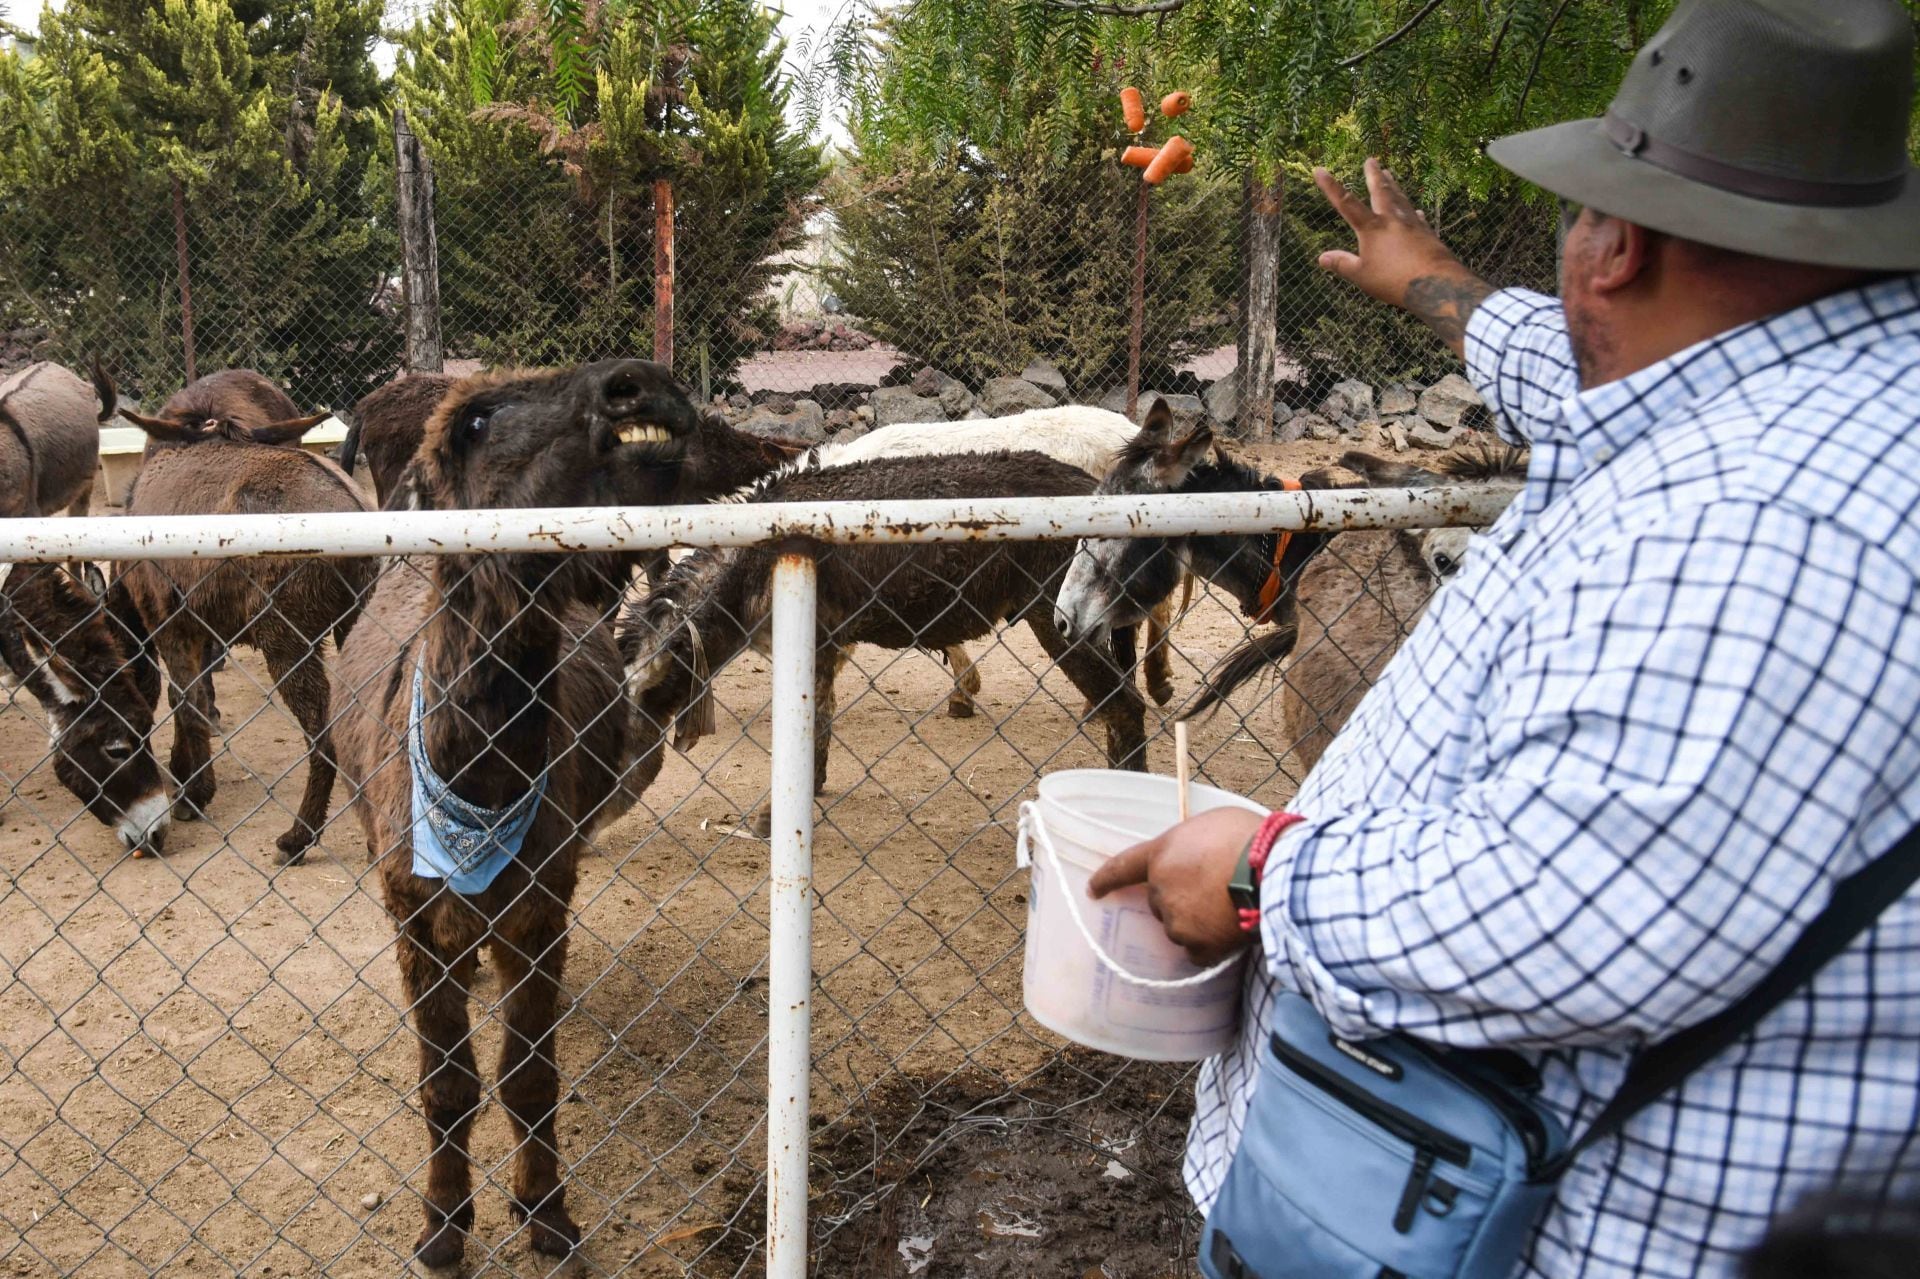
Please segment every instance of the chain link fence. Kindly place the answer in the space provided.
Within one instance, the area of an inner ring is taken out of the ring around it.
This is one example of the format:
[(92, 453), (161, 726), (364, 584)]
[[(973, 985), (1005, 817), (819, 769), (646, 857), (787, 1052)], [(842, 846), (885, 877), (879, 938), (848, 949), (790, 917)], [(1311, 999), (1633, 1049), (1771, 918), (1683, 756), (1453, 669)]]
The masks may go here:
[[(331, 525), (236, 515), (216, 529), (162, 528), (131, 519), (16, 523), (7, 572), (0, 639), (14, 683), (0, 717), (5, 882), (1, 897), (0, 1268), (12, 1274), (386, 1274), (407, 1263), (435, 1197), (462, 1229), (471, 1274), (551, 1274), (557, 1183), (586, 1274), (760, 1274), (766, 1226), (769, 1043), (786, 1013), (769, 1003), (770, 849), (755, 827), (781, 763), (769, 753), (768, 577), (774, 554), (741, 543), (808, 530), (866, 545), (796, 544), (817, 560), (821, 668), (839, 667), (811, 844), (810, 1267), (817, 1274), (1188, 1274), (1196, 1234), (1178, 1173), (1191, 1067), (1127, 1061), (1068, 1046), (1025, 1014), (1021, 993), (1028, 879), (1014, 867), (1016, 807), (1045, 772), (1115, 763), (1114, 744), (1087, 712), (1130, 707), (1150, 770), (1172, 771), (1169, 722), (1223, 656), (1257, 633), (1224, 570), (1185, 607), (1166, 644), (1173, 695), (1161, 708), (1096, 638), (1064, 643), (1053, 609), (1072, 542), (944, 542), (982, 526), (980, 509), (869, 524), (755, 507), (717, 507), (668, 535), (633, 510), (612, 519), (554, 511), (345, 516)], [(1338, 721), (1420, 611), (1435, 579), (1422, 534), (1343, 532), (1295, 576), (1301, 638), (1291, 669), (1321, 661), (1321, 682), (1250, 685), (1193, 727), (1197, 777), (1274, 805), (1303, 773), (1299, 728)], [(409, 675), (423, 669), (422, 747), (472, 803), (501, 804), (545, 777), (547, 810), (496, 887), (462, 896), (406, 874)], [(1345, 524), (1484, 522), (1503, 498), (1442, 490), (1399, 506), (1359, 493), (1317, 517)], [(1299, 521), (1291, 494), (1230, 502), (1211, 524), (1264, 577), (1276, 524)], [(303, 846), (314, 725), (325, 725), (342, 775)], [(652, 539), (693, 545), (657, 593), (611, 548)], [(385, 559), (256, 557), (309, 544), (326, 527), (335, 551), (438, 546), (441, 553)], [(1154, 533), (1170, 516), (1126, 498), (1101, 527)], [(345, 587), (346, 640), (310, 607), (321, 583)], [(960, 636), (979, 685), (953, 714), (963, 682), (936, 654)], [(331, 701), (316, 718), (299, 672), (309, 660), (330, 673)], [(465, 1136), (469, 1156), (435, 1163), (427, 1122)], [(477, 601), (509, 576), (521, 586), (504, 616)], [(1042, 516), (1072, 533), (1086, 505), (1060, 498)], [(697, 692), (711, 681), (713, 722), (698, 733)], [(129, 554), (98, 578), (73, 561)], [(240, 638), (196, 649), (180, 632)]]
[[(1141, 391), (1175, 396), (1179, 410), (1249, 443), (1316, 437), (1393, 448), (1445, 440), (1458, 422), (1429, 413), (1419, 394), (1458, 369), (1413, 322), (1374, 306), (1316, 268), (1316, 256), (1350, 235), (1299, 172), (1266, 186), (1203, 153), (1191, 171), (1150, 189), (1120, 159), (1124, 135), (1086, 141), (1065, 156), (998, 153), (885, 164), (844, 151), (819, 152), (766, 123), (764, 168), (738, 173), (715, 140), (692, 140), (679, 166), (610, 168), (592, 129), (566, 130), (531, 105), (442, 101), (416, 85), (395, 97), (409, 108), (346, 107), (324, 95), (293, 113), (282, 133), (237, 143), (185, 180), (158, 169), (117, 170), (85, 188), (22, 164), (0, 193), (0, 373), (43, 358), (83, 370), (97, 356), (129, 402), (152, 410), (196, 374), (251, 367), (286, 387), (302, 411), (349, 414), (358, 399), (407, 370), (555, 365), (624, 355), (665, 359), (686, 384), (757, 430), (815, 442), (897, 422), (991, 416), (1067, 401), (1125, 409)], [(1427, 212), (1463, 258), (1496, 282), (1552, 287), (1555, 217), (1538, 203), (1455, 195)]]

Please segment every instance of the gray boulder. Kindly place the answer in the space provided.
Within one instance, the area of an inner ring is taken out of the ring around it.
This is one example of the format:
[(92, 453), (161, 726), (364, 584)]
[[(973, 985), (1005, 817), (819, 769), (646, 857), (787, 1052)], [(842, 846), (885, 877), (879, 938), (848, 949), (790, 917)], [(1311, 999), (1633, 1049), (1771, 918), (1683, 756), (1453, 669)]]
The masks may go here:
[(1057, 401), (1047, 391), (1023, 378), (1011, 377), (997, 377), (988, 380), (981, 393), (980, 405), (990, 417), (1008, 416), (1027, 411), (1052, 407)]
[(927, 365), (915, 371), (907, 385), (918, 396), (936, 398), (949, 386), (965, 386), (956, 379), (936, 368)]
[(940, 390), (936, 397), (949, 418), (956, 419), (962, 418), (975, 408), (977, 401), (965, 386), (955, 381)]
[(1385, 418), (1404, 416), (1415, 413), (1417, 409), (1417, 398), (1413, 391), (1403, 386), (1390, 386), (1382, 390), (1379, 396), (1378, 411)]
[(1467, 428), (1459, 426), (1450, 427), (1429, 421), (1422, 416), (1401, 419), (1408, 439), (1415, 447), (1436, 451), (1448, 450), (1460, 439)]
[(1384, 424), (1384, 430), (1390, 444), (1396, 452), (1405, 452), (1409, 446), (1409, 441), (1406, 431), (1400, 422), (1390, 420)]
[(1305, 420), (1309, 415), (1298, 413), (1288, 406), (1276, 405), (1271, 435), (1272, 441), (1276, 443), (1291, 443), (1303, 438), (1305, 429)]
[(1036, 359), (1028, 364), (1021, 372), (1020, 378), (1050, 395), (1055, 403), (1064, 403), (1068, 397), (1068, 389), (1065, 377), (1057, 367), (1047, 361)]
[(1122, 414), (1126, 412), (1127, 389), (1123, 386), (1118, 386), (1111, 389), (1101, 396), (1096, 403), (1097, 407), (1113, 413)]
[(1207, 414), (1217, 424), (1230, 429), (1237, 427), (1239, 411), (1239, 372), (1237, 369), (1211, 384), (1201, 397)]
[(1358, 420), (1370, 418), (1374, 410), (1374, 390), (1368, 384), (1355, 380), (1346, 380), (1335, 384), (1322, 404), (1321, 412), (1328, 417), (1344, 416)]
[(881, 427), (910, 422), (935, 422), (948, 420), (948, 416), (939, 399), (919, 396), (909, 387), (882, 387), (874, 392), (869, 402), (875, 425)]
[(771, 411), (763, 407), (750, 414), (739, 423), (739, 429), (752, 434), (781, 436), (809, 443), (819, 443), (826, 439), (826, 414), (818, 403), (810, 399), (793, 400), (793, 409), (788, 412)]
[(1164, 400), (1177, 427), (1185, 428), (1206, 417), (1206, 409), (1200, 397), (1194, 395), (1154, 392), (1143, 390), (1140, 394), (1135, 416), (1136, 422), (1144, 422), (1156, 400)]
[(1418, 415), (1436, 426), (1448, 429), (1479, 426), (1490, 423), (1491, 417), (1480, 396), (1466, 379), (1457, 374), (1450, 374), (1425, 390), (1418, 398)]
[(1343, 438), (1339, 428), (1322, 416), (1312, 413), (1303, 413), (1294, 417), (1287, 425), (1298, 429), (1299, 433), (1294, 438), (1304, 438), (1324, 442), (1331, 442)]

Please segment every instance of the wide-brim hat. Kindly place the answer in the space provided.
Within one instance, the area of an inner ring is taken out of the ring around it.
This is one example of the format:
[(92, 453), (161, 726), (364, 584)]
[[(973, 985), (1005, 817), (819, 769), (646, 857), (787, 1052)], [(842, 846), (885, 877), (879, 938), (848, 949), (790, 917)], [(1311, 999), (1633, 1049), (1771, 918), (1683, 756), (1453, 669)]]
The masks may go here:
[(1706, 244), (1787, 261), (1874, 270), (1920, 270), (1920, 171), (1908, 159), (1907, 138), (1914, 82), (1914, 23), (1898, 0), (1686, 0), (1636, 55), (1606, 115), (1505, 136), (1487, 147), (1490, 159), (1557, 196), (1643, 226)]

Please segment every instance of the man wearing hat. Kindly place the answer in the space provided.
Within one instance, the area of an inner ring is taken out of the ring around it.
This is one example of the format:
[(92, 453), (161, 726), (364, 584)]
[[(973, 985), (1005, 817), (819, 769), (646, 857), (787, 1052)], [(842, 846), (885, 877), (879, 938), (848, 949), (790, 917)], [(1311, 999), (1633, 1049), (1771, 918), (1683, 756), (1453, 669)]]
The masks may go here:
[[(1606, 1105), (1639, 1050), (1727, 1009), (1777, 964), (1838, 883), (1920, 824), (1920, 275), (1920, 175), (1907, 159), (1914, 62), (1913, 20), (1896, 0), (1686, 0), (1639, 54), (1605, 115), (1499, 139), (1488, 155), (1562, 199), (1566, 227), (1560, 299), (1481, 282), (1447, 251), (1378, 162), (1367, 162), (1368, 205), (1320, 171), (1318, 184), (1358, 235), (1357, 252), (1326, 253), (1321, 266), (1424, 320), (1465, 362), (1504, 430), (1533, 445), (1526, 489), (1484, 536), (1303, 785), (1287, 817), (1208, 812), (1117, 858), (1094, 881), (1096, 894), (1141, 881), (1170, 935), (1203, 961), (1252, 944), (1241, 1047), (1203, 1067), (1184, 1175), (1199, 1206), (1209, 1209), (1239, 1144), (1276, 990), (1300, 991), (1340, 1036), (1361, 1040), (1393, 1030), (1447, 1046), (1516, 1048), (1540, 1068), (1543, 1100), (1576, 1133)], [(1532, 1237), (1520, 1274), (1557, 1276), (1728, 1275), (1772, 1219), (1817, 1190), (1906, 1195), (1920, 1185), (1920, 893), (1910, 893), (1746, 1035), (1572, 1164)], [(1270, 841), (1249, 908), (1241, 857), (1261, 832)]]

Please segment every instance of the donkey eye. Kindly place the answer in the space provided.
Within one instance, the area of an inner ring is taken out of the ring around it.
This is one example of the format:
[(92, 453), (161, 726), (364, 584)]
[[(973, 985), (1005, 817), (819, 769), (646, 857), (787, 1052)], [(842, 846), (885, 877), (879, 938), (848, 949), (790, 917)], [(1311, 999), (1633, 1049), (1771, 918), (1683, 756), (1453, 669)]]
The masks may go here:
[(1452, 557), (1445, 554), (1436, 555), (1435, 567), (1442, 576), (1452, 575), (1456, 566)]
[(462, 431), (465, 441), (470, 444), (478, 443), (484, 439), (488, 431), (490, 423), (488, 414), (476, 412), (466, 417), (462, 424)]
[(133, 743), (126, 741), (117, 741), (106, 744), (101, 750), (108, 760), (118, 763), (130, 757), (134, 750)]

